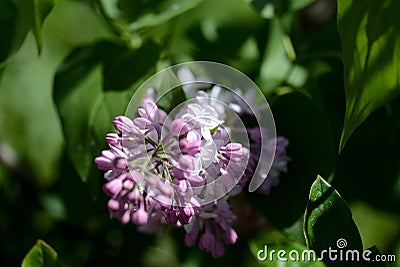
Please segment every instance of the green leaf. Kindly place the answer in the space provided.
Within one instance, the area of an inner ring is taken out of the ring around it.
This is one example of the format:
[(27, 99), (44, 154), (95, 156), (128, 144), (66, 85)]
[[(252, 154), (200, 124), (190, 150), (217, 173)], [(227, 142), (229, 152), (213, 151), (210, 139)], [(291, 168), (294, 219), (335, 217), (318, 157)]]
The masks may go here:
[[(105, 147), (105, 133), (112, 131), (112, 123), (113, 117), (123, 114), (134, 91), (130, 88), (136, 88), (138, 83), (153, 69), (158, 57), (158, 49), (153, 56), (149, 56), (149, 62), (144, 64), (139, 60), (149, 51), (154, 52), (153, 44), (144, 44), (143, 49), (132, 51), (110, 42), (103, 41), (91, 46), (81, 47), (72, 52), (59, 69), (54, 80), (54, 98), (62, 123), (68, 154), (82, 180), (86, 181), (95, 174), (94, 158), (100, 154), (101, 149)], [(129, 61), (123, 60), (123, 55), (129, 55)], [(135, 70), (140, 74), (134, 74)], [(114, 57), (118, 60), (113, 61)]]
[[(281, 233), (277, 231), (266, 234), (264, 234), (256, 239), (249, 242), (250, 250), (255, 258), (261, 263), (260, 265), (271, 267), (296, 267), (300, 266), (317, 267), (325, 267), (324, 263), (318, 260), (318, 255), (316, 254), (308, 253), (307, 248), (303, 245), (290, 240)], [(286, 253), (281, 257), (285, 260), (279, 260), (277, 255), (281, 250)]]
[(262, 81), (262, 90), (267, 93), (274, 89), (282, 83), (287, 79), (292, 66), (292, 62), (289, 58), (285, 48), (284, 43), (285, 34), (280, 23), (279, 19), (275, 19), (271, 21), (270, 26), (267, 45), (265, 51), (264, 55), (263, 62), (260, 68), (260, 77)]
[[(331, 130), (322, 111), (319, 108), (314, 101), (300, 93), (290, 93), (279, 97), (272, 105), (272, 109), (274, 116), (278, 135), (286, 137), (289, 141), (287, 152), (291, 159), (288, 165), (288, 172), (280, 177), (280, 184), (272, 189), (271, 194), (267, 197), (254, 193), (247, 195), (253, 204), (261, 212), (276, 226), (282, 228), (290, 226), (302, 216), (306, 207), (308, 199), (309, 189), (318, 173), (326, 176), (330, 176), (335, 167), (336, 155), (336, 151)], [(282, 216), (282, 211), (285, 211), (284, 216)]]
[(18, 8), (21, 15), (24, 19), (26, 24), (31, 28), (35, 37), (38, 51), (40, 55), (42, 50), (43, 45), (42, 26), (46, 18), (49, 14), (56, 4), (56, 0), (12, 0)]
[[(187, 0), (183, 1), (175, 0), (155, 0), (141, 1), (119, 0), (97, 0), (95, 3), (115, 33), (122, 36), (122, 38), (132, 41), (132, 34), (166, 24), (171, 20), (199, 6), (204, 0)], [(133, 35), (135, 37), (139, 36)]]
[(299, 88), (304, 85), (308, 77), (308, 71), (304, 68), (294, 63), (296, 59), (296, 55), (289, 35), (285, 33), (282, 23), (284, 22), (278, 18), (270, 20), (268, 39), (262, 63), (260, 69), (260, 81), (263, 92), (267, 94), (280, 85), (286, 83), (292, 87)]
[[(129, 30), (134, 31), (138, 31), (143, 29), (157, 26), (161, 25), (174, 18), (196, 7), (205, 0), (195, 0), (177, 1), (162, 1), (161, 4), (157, 2), (158, 7), (142, 15), (136, 20), (129, 25)], [(158, 13), (153, 11), (158, 9)]]
[(256, 10), (259, 11), (262, 17), (269, 19), (273, 18), (277, 16), (281, 16), (287, 13), (296, 11), (305, 7), (315, 2), (317, 0), (249, 0)]
[(101, 68), (98, 66), (88, 73), (86, 77), (73, 87), (62, 89), (57, 80), (60, 77), (56, 77), (54, 92), (61, 90), (70, 91), (62, 98), (55, 98), (55, 102), (59, 111), (63, 127), (68, 153), (81, 178), (85, 181), (88, 179), (89, 173), (93, 160), (92, 156), (93, 154), (92, 150), (94, 139), (91, 131), (95, 120), (95, 116), (104, 97), (101, 91)]
[[(331, 248), (344, 251), (344, 253), (348, 250), (358, 250), (360, 261), (330, 261), (325, 257), (324, 261), (330, 266), (361, 266), (362, 252), (362, 243), (360, 235), (356, 225), (353, 220), (351, 212), (345, 201), (334, 188), (319, 175), (311, 187), (309, 199), (304, 219), (304, 230), (307, 246), (315, 251), (319, 254), (324, 250)], [(339, 244), (339, 240), (347, 244), (342, 246)]]
[(2, 68), (3, 62), (5, 62), (9, 56), (11, 54), (19, 48), (24, 40), (29, 28), (21, 21), (23, 20), (21, 15), (18, 11), (17, 6), (8, 0), (2, 0), (0, 3), (0, 26), (2, 30), (0, 32), (0, 69)]
[(159, 60), (159, 56), (161, 51), (159, 46), (153, 42), (147, 42), (136, 50), (118, 47), (116, 47), (111, 51), (107, 51), (108, 53), (104, 63), (104, 68), (103, 73), (104, 79), (103, 84), (104, 90), (123, 90), (129, 88), (130, 85), (139, 80), (149, 76), (149, 73), (154, 73), (156, 64)]
[(397, 11), (400, 10), (400, 2), (396, 0), (385, 0), (381, 1), (367, 0), (360, 4), (359, 1), (338, 0), (338, 27), (343, 50), (344, 75), (344, 79), (346, 98), (346, 110), (343, 130), (339, 150), (341, 151), (354, 130), (367, 118), (372, 111), (388, 102), (400, 92), (400, 22)]
[(57, 258), (58, 256), (56, 251), (49, 245), (42, 240), (38, 240), (28, 253), (23, 260), (21, 267), (51, 267), (58, 266), (57, 262)]

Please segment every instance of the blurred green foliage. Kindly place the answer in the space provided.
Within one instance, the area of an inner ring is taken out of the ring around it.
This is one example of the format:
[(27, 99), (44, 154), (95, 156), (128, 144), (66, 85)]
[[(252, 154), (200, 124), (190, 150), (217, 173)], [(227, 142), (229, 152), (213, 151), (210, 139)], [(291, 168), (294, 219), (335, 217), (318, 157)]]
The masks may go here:
[[(374, 253), (395, 253), (400, 260), (400, 139), (399, 56), (400, 52), (398, 0), (371, 1), (339, 0), (337, 12), (335, 0), (250, 0), (132, 0), (58, 0), (0, 0), (0, 253), (3, 266), (19, 266), (26, 255), (23, 266), (43, 266), (43, 255), (54, 255), (54, 249), (62, 266), (255, 266), (279, 266), (277, 262), (259, 262), (254, 255), (265, 243), (277, 248), (304, 250), (307, 244), (319, 250), (321, 242), (334, 242), (337, 234), (356, 236), (357, 249), (378, 246)], [(127, 104), (135, 89), (152, 74), (166, 67), (189, 60), (205, 60), (221, 62), (239, 69), (255, 81), (270, 101), (279, 133), (290, 140), (288, 152), (292, 159), (280, 185), (268, 197), (246, 194), (254, 208), (268, 220), (267, 226), (252, 230), (239, 225), (239, 243), (227, 248), (224, 258), (214, 259), (195, 248), (188, 248), (183, 245), (183, 231), (170, 229), (157, 236), (141, 234), (131, 225), (121, 225), (108, 217), (105, 197), (101, 189), (103, 174), (96, 170), (93, 160), (105, 146), (104, 135), (111, 130), (113, 117), (124, 113)], [(329, 191), (329, 195), (319, 204), (322, 208), (313, 207), (315, 199)], [(337, 222), (351, 222), (344, 232), (337, 232)], [(306, 243), (302, 225), (306, 213)], [(310, 266), (293, 263), (284, 266)]]

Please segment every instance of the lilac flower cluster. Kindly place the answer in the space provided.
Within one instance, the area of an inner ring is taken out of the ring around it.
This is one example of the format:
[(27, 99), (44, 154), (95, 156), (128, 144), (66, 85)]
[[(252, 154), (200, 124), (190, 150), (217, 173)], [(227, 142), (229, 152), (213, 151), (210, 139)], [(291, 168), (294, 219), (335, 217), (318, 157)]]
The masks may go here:
[[(140, 226), (141, 230), (151, 232), (157, 231), (165, 224), (184, 228), (186, 232), (185, 244), (189, 246), (197, 245), (203, 250), (211, 253), (215, 258), (224, 255), (224, 245), (234, 244), (237, 240), (238, 236), (232, 225), (236, 219), (229, 204), (229, 199), (242, 191), (254, 171), (261, 149), (260, 128), (246, 129), (246, 134), (250, 137), (248, 146), (232, 140), (233, 129), (223, 126), (230, 119), (222, 104), (211, 97), (212, 92), (198, 91), (193, 99), (182, 104), (172, 116), (157, 106), (154, 99), (154, 90), (150, 89), (137, 110), (138, 116), (134, 118), (119, 116), (112, 121), (118, 133), (109, 133), (106, 137), (109, 148), (94, 160), (100, 170), (106, 171), (105, 176), (107, 181), (103, 188), (105, 192), (110, 198), (108, 205), (110, 215), (125, 224), (131, 222)], [(272, 186), (278, 185), (280, 173), (286, 171), (288, 158), (285, 149), (288, 144), (287, 140), (281, 137), (277, 141), (276, 159), (273, 164), (269, 179), (260, 188), (261, 193), (268, 194)], [(269, 153), (276, 148), (267, 146), (265, 150)], [(238, 116), (245, 111), (237, 110)]]

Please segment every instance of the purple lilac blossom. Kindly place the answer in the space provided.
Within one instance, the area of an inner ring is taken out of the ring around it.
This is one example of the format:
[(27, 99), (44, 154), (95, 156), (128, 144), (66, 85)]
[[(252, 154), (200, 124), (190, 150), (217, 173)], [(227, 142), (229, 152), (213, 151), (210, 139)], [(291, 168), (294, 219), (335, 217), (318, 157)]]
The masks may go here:
[[(187, 85), (184, 89), (194, 95), (192, 102), (183, 105), (175, 115), (170, 118), (154, 101), (154, 90), (150, 89), (141, 102), (137, 117), (131, 118), (124, 116), (117, 116), (113, 122), (115, 128), (119, 133), (108, 133), (106, 138), (109, 148), (94, 160), (100, 170), (105, 171), (106, 182), (102, 189), (110, 198), (107, 205), (111, 216), (125, 224), (130, 222), (139, 226), (139, 230), (147, 232), (157, 232), (164, 224), (184, 228), (186, 232), (185, 242), (187, 246), (199, 245), (200, 249), (209, 252), (215, 257), (224, 255), (224, 246), (236, 243), (238, 235), (233, 227), (236, 217), (229, 204), (229, 199), (242, 191), (253, 174), (262, 148), (272, 156), (275, 149), (272, 145), (261, 148), (261, 131), (258, 127), (247, 129), (249, 147), (231, 140), (230, 135), (231, 129), (221, 127), (224, 123), (229, 125), (230, 118), (221, 102), (225, 101), (228, 94), (218, 86), (213, 86), (211, 92), (197, 91), (204, 88), (204, 83), (194, 87)], [(275, 159), (267, 178), (257, 191), (264, 194), (269, 194), (272, 186), (279, 184), (279, 176), (286, 171), (289, 158), (286, 154), (287, 139), (278, 136), (276, 143)], [(243, 108), (241, 101), (235, 101), (234, 95), (228, 98), (231, 108), (240, 115), (250, 111), (247, 107)], [(192, 76), (185, 70), (181, 75), (190, 80)]]
[[(204, 233), (198, 242), (200, 248), (211, 253), (215, 257), (222, 256), (224, 249), (223, 244), (232, 244), (236, 242), (237, 236), (231, 225), (236, 218), (230, 210), (228, 202), (224, 199), (218, 198), (208, 203), (204, 200), (217, 193), (227, 195), (240, 179), (249, 159), (248, 149), (241, 144), (231, 141), (226, 131), (218, 126), (223, 123), (223, 117), (212, 106), (200, 101), (183, 106), (184, 111), (170, 121), (165, 114), (155, 103), (152, 96), (154, 90), (149, 90), (138, 110), (138, 117), (132, 119), (125, 116), (119, 116), (114, 119), (113, 123), (119, 134), (113, 133), (107, 134), (106, 140), (110, 148), (102, 152), (94, 161), (100, 170), (106, 171), (105, 176), (107, 182), (102, 188), (110, 198), (108, 205), (110, 215), (125, 224), (131, 222), (137, 225), (144, 231), (156, 231), (163, 223), (179, 227), (194, 224), (193, 230), (200, 226)], [(195, 232), (191, 231), (188, 235), (195, 239)]]

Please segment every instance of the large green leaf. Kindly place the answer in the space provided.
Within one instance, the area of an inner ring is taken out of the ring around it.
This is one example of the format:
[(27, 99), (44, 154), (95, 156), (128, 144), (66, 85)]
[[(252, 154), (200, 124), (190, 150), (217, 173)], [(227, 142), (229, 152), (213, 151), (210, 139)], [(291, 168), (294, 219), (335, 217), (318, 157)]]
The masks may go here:
[(162, 25), (196, 7), (205, 0), (187, 0), (183, 1), (171, 0), (151, 0), (147, 1), (141, 0), (137, 1), (121, 0), (96, 0), (95, 2), (98, 8), (113, 30), (124, 38), (132, 39), (131, 33), (153, 28)]
[(8, 0), (0, 0), (0, 26), (2, 30), (0, 32), (0, 68), (1, 70), (4, 61), (15, 51), (20, 47), (28, 31), (28, 26), (22, 22), (22, 18), (18, 10), (17, 6)]
[[(138, 50), (132, 51), (112, 43), (103, 41), (91, 46), (79, 48), (72, 52), (60, 68), (55, 78), (54, 85), (54, 98), (61, 118), (68, 154), (81, 178), (86, 182), (95, 171), (93, 161), (105, 144), (105, 134), (112, 130), (112, 123), (113, 117), (124, 113), (130, 98), (134, 91), (129, 88), (141, 82), (141, 78), (146, 77), (146, 72), (150, 72), (158, 57), (158, 50), (155, 51), (155, 55), (149, 56), (149, 62), (142, 64), (143, 57), (149, 52), (153, 53), (154, 44), (146, 44)], [(128, 55), (129, 60), (122, 60), (123, 55)], [(136, 70), (140, 70), (142, 77), (138, 77)], [(113, 58), (118, 59), (113, 62)]]
[(58, 266), (57, 259), (58, 256), (56, 251), (49, 245), (45, 242), (41, 240), (38, 240), (28, 253), (23, 260), (21, 267), (51, 267)]
[(129, 88), (129, 86), (139, 80), (143, 80), (144, 77), (148, 77), (149, 72), (154, 73), (156, 64), (159, 58), (160, 51), (160, 47), (156, 44), (152, 42), (148, 42), (135, 50), (118, 47), (113, 48), (112, 51), (108, 51), (105, 59), (103, 73), (104, 78), (103, 83), (104, 90), (123, 90)]
[(335, 166), (336, 156), (336, 152), (331, 131), (323, 113), (311, 99), (300, 93), (291, 93), (279, 97), (272, 105), (272, 109), (274, 116), (278, 135), (286, 137), (289, 141), (287, 152), (291, 159), (288, 165), (288, 173), (281, 175), (279, 187), (273, 188), (270, 195), (266, 197), (255, 193), (249, 194), (249, 198), (254, 206), (261, 212), (277, 227), (288, 227), (298, 220), (303, 214), (307, 204), (308, 199), (309, 189), (318, 173), (326, 176), (330, 176)]
[[(55, 101), (61, 117), (68, 153), (82, 179), (87, 181), (93, 159), (94, 152), (92, 149), (94, 140), (92, 130), (94, 126), (94, 121), (100, 105), (103, 101), (101, 72), (101, 68), (98, 66), (92, 70), (75, 86), (64, 90), (71, 90), (64, 97), (60, 98), (56, 97)], [(61, 86), (58, 82), (59, 77), (56, 77), (54, 91), (61, 90)]]
[(27, 32), (31, 29), (33, 31), (36, 41), (38, 51), (40, 55), (43, 46), (42, 27), (44, 21), (55, 5), (56, 0), (0, 0), (0, 26), (2, 30), (0, 33), (0, 74), (3, 67), (4, 63), (11, 54), (17, 50), (18, 50), (26, 36)]
[(56, 4), (56, 0), (12, 0), (19, 10), (20, 14), (24, 21), (26, 25), (28, 25), (33, 32), (34, 36), (35, 36), (38, 52), (40, 54), (42, 50), (43, 45), (42, 26), (46, 18), (49, 14)]
[(329, 266), (361, 266), (362, 250), (362, 241), (356, 225), (353, 220), (351, 212), (345, 201), (334, 188), (319, 175), (312, 186), (310, 191), (309, 202), (306, 211), (304, 221), (304, 231), (308, 247), (314, 250), (320, 255), (323, 250), (333, 249), (338, 250), (342, 250), (344, 254), (349, 250), (357, 250), (359, 254), (359, 261), (330, 261), (330, 258), (325, 257), (324, 260)]
[(136, 20), (129, 25), (129, 30), (136, 31), (155, 26), (161, 25), (174, 18), (198, 6), (198, 5), (205, 0), (188, 0), (184, 1), (164, 1), (159, 4), (158, 5), (159, 12), (157, 13), (150, 12), (142, 15)]
[(317, 0), (249, 0), (254, 7), (260, 12), (261, 16), (265, 18), (270, 19), (276, 16), (280, 16), (284, 14), (298, 10), (307, 6), (315, 2)]
[(373, 111), (378, 107), (385, 104), (392, 98), (400, 92), (400, 20), (398, 16), (398, 10), (400, 10), (400, 2), (396, 0), (384, 0), (380, 1), (368, 0), (362, 2), (346, 0), (338, 0), (338, 26), (343, 50), (344, 78), (346, 97), (346, 111), (344, 125), (339, 150), (341, 151), (352, 133), (369, 115)]

